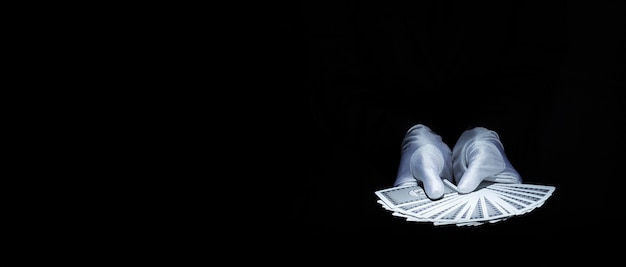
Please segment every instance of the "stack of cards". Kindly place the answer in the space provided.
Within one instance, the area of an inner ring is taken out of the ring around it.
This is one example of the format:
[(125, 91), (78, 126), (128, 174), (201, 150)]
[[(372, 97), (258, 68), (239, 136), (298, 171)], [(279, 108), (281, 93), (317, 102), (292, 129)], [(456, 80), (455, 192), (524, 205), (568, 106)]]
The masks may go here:
[(556, 190), (554, 186), (527, 184), (519, 184), (484, 182), (473, 192), (465, 194), (459, 193), (455, 185), (447, 180), (443, 180), (446, 187), (443, 198), (436, 200), (432, 200), (427, 197), (421, 186), (401, 186), (376, 191), (375, 193), (379, 199), (378, 202), (386, 209), (391, 211), (393, 215), (403, 217), (408, 221), (423, 222), (429, 222), (435, 225), (444, 225), (455, 224), (459, 226), (472, 226), (501, 221), (517, 215), (525, 214), (542, 205), (552, 194)]

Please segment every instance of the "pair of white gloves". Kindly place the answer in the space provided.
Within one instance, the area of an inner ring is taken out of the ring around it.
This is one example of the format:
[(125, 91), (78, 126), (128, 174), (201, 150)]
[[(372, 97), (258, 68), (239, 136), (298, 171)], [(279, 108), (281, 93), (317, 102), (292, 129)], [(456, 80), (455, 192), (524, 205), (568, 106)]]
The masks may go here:
[(427, 196), (432, 199), (438, 199), (443, 197), (444, 191), (443, 179), (454, 181), (460, 193), (468, 193), (474, 191), (482, 181), (487, 181), (507, 183), (522, 183), (521, 177), (509, 161), (506, 155), (502, 144), (496, 132), (483, 127), (477, 127), (464, 131), (457, 141), (452, 150), (443, 142), (441, 137), (424, 124), (417, 124), (409, 129), (403, 141), (400, 163), (394, 186), (417, 185), (420, 181)]

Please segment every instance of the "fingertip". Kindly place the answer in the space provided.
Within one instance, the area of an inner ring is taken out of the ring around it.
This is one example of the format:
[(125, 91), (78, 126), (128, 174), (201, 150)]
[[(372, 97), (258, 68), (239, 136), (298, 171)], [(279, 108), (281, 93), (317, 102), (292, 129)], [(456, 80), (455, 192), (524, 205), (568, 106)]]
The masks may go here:
[(479, 183), (470, 182), (469, 183), (467, 179), (464, 180), (462, 178), (461, 181), (457, 184), (457, 188), (458, 192), (463, 194), (465, 193), (469, 193), (473, 191), (477, 188)]
[(425, 184), (424, 189), (426, 194), (429, 198), (434, 200), (443, 198), (444, 193), (445, 189), (444, 188), (443, 183), (432, 183), (427, 186)]

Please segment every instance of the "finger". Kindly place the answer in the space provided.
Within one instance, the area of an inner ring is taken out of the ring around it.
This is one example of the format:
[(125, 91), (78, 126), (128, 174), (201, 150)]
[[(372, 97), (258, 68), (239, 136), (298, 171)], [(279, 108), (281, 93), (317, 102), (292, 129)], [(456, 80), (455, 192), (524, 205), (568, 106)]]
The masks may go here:
[(442, 180), (438, 174), (431, 169), (420, 169), (416, 174), (418, 180), (422, 181), (424, 190), (426, 194), (429, 198), (434, 200), (442, 198), (444, 194), (445, 188)]
[(427, 196), (432, 199), (439, 199), (443, 196), (445, 189), (440, 173), (444, 168), (444, 157), (438, 148), (432, 145), (424, 145), (415, 151), (411, 158), (411, 165), (410, 163), (411, 172), (415, 178), (423, 183), (424, 190)]
[(482, 181), (489, 177), (493, 176), (502, 172), (505, 167), (503, 156), (496, 146), (489, 142), (477, 141), (468, 148), (468, 155), (466, 156), (467, 164), (467, 168), (463, 173), (457, 184), (458, 192), (467, 193), (474, 191)]

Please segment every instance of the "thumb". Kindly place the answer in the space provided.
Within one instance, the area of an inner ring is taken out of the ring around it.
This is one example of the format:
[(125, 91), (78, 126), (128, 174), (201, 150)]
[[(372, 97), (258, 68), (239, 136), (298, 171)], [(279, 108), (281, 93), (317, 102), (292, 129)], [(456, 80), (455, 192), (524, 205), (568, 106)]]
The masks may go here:
[(442, 179), (440, 175), (445, 169), (446, 171), (444, 156), (440, 150), (434, 145), (427, 144), (417, 149), (411, 157), (410, 164), (410, 169), (412, 174), (415, 178), (423, 183), (424, 190), (427, 196), (432, 199), (439, 199), (443, 197), (445, 189)]
[(465, 162), (459, 162), (459, 165), (468, 167), (456, 169), (460, 172), (456, 177), (461, 177), (456, 185), (460, 193), (468, 193), (474, 191), (482, 181), (489, 177), (499, 174), (505, 169), (505, 162), (501, 152), (493, 143), (484, 141), (476, 141), (467, 147), (467, 153), (465, 158)]

